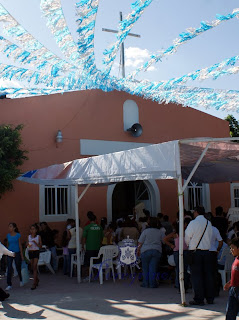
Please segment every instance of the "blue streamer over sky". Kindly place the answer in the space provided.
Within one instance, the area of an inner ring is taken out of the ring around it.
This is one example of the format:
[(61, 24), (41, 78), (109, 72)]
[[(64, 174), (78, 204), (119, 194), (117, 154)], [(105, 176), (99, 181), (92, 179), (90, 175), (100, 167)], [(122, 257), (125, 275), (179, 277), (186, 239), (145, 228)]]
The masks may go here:
[(129, 74), (128, 78), (135, 78), (137, 74), (141, 71), (147, 71), (150, 66), (159, 61), (162, 61), (162, 58), (168, 55), (173, 54), (177, 52), (178, 47), (192, 39), (213, 28), (214, 28), (224, 22), (239, 16), (239, 9), (234, 9), (232, 13), (227, 15), (216, 15), (217, 19), (211, 22), (206, 22), (202, 21), (200, 27), (196, 28), (189, 28), (184, 32), (180, 33), (178, 38), (173, 41), (173, 45), (172, 45), (162, 52), (158, 54), (156, 53), (151, 55), (150, 59), (146, 62), (140, 67), (131, 74)]

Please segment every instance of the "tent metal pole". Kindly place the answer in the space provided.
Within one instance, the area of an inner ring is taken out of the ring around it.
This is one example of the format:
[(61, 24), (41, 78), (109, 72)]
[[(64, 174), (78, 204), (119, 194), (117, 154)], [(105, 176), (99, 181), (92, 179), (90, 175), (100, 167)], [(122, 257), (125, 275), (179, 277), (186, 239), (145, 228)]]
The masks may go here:
[(89, 183), (78, 198), (78, 184), (76, 184), (75, 187), (75, 216), (76, 234), (76, 246), (77, 264), (77, 282), (80, 283), (81, 281), (81, 270), (80, 251), (80, 243), (79, 226), (79, 219), (78, 204), (85, 194), (90, 186), (90, 184)]
[(199, 138), (183, 139), (179, 140), (180, 142), (181, 143), (186, 144), (196, 142), (218, 142), (235, 141), (239, 141), (239, 137), (233, 137), (217, 138), (201, 138), (203, 137)]
[(208, 143), (203, 151), (201, 155), (197, 161), (191, 172), (183, 186), (182, 191), (183, 192), (184, 192), (190, 181), (195, 172), (200, 164), (208, 149), (210, 145), (210, 143)]
[(181, 302), (183, 306), (186, 306), (185, 290), (184, 283), (184, 269), (183, 252), (184, 232), (184, 207), (183, 200), (182, 181), (182, 177), (181, 174), (178, 178), (178, 191), (179, 211), (179, 278), (180, 288), (181, 298)]
[(183, 200), (182, 179), (181, 169), (180, 150), (180, 143), (178, 143), (178, 151), (176, 154), (177, 169), (177, 173), (178, 179), (177, 177), (178, 187), (178, 192), (179, 212), (179, 279), (181, 298), (181, 302), (183, 306), (186, 306), (185, 290), (184, 283), (184, 268), (183, 253), (184, 233), (184, 205)]
[(183, 254), (184, 232), (184, 211), (183, 194), (187, 186), (193, 175), (197, 169), (208, 149), (211, 142), (207, 143), (207, 144), (201, 155), (195, 165), (184, 185), (183, 187), (182, 182), (181, 162), (180, 157), (180, 142), (179, 140), (178, 147), (177, 160), (178, 190), (179, 212), (179, 278), (181, 297), (181, 301), (182, 305), (186, 305), (185, 291), (184, 284), (184, 269)]

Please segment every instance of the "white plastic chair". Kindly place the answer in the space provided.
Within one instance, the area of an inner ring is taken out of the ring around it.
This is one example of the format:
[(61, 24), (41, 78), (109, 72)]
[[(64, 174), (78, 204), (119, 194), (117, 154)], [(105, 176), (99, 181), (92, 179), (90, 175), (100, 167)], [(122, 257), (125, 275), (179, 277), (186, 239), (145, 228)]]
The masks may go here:
[[(117, 273), (118, 277), (118, 279), (121, 279), (122, 277), (122, 267), (123, 267), (124, 271), (124, 277), (126, 274), (129, 266), (131, 275), (132, 279), (135, 275), (135, 266), (132, 266), (132, 264), (126, 265), (126, 264), (123, 266), (121, 264), (119, 260), (114, 260), (113, 262), (116, 266)], [(129, 235), (128, 238), (123, 240), (122, 242), (121, 240), (118, 244), (119, 247), (124, 246), (125, 246), (125, 242), (124, 241), (130, 241), (132, 244), (137, 245), (137, 241), (133, 240), (134, 239), (129, 239)], [(136, 267), (139, 269), (141, 268), (136, 263)]]
[(229, 208), (228, 212), (227, 217), (229, 224), (229, 226), (232, 226), (234, 222), (235, 222), (239, 221), (239, 208), (237, 207), (233, 208)]
[[(109, 275), (108, 271), (112, 270), (112, 272), (114, 283), (115, 281), (114, 270), (113, 263), (113, 259), (117, 257), (118, 255), (119, 249), (118, 251), (118, 246), (114, 245), (107, 245), (109, 246), (105, 246), (101, 247), (99, 252), (98, 257), (91, 257), (90, 261), (89, 276), (89, 282), (90, 282), (93, 271), (93, 269), (97, 269), (98, 271), (100, 284), (103, 284), (103, 270), (105, 270), (106, 280), (108, 279), (107, 275)], [(94, 263), (94, 260), (99, 259), (100, 259), (102, 258), (101, 262), (99, 263)]]
[[(113, 261), (114, 265), (116, 265), (116, 269), (118, 278), (120, 281), (122, 278), (122, 267), (119, 261)], [(132, 267), (132, 265), (126, 266), (128, 265), (124, 265), (123, 267), (124, 271), (124, 276), (126, 276), (128, 268), (129, 266), (130, 270), (131, 276), (133, 278), (135, 275), (135, 267)]]
[[(38, 273), (40, 273), (39, 270), (39, 266), (45, 265), (46, 266), (47, 266), (50, 271), (54, 274), (55, 274), (55, 273), (50, 263), (51, 261), (51, 251), (48, 250), (44, 252), (40, 252), (38, 263)], [(30, 260), (29, 257), (29, 252), (27, 248), (26, 247), (25, 253), (25, 257), (28, 259), (26, 260)]]
[[(77, 269), (77, 254), (75, 253), (76, 254), (72, 254), (71, 257), (71, 264), (70, 277), (72, 277), (73, 273), (73, 269), (75, 265)], [(82, 266), (84, 263), (84, 253), (81, 249), (80, 252), (80, 262)]]
[(50, 263), (51, 261), (51, 251), (44, 251), (46, 252), (41, 252), (39, 256), (38, 265), (38, 273), (39, 271), (39, 266), (45, 265), (54, 275), (55, 273)]
[(222, 270), (218, 270), (219, 274), (220, 273), (222, 280), (222, 286), (224, 287), (225, 284), (230, 280), (231, 272), (231, 268), (235, 258), (233, 256), (230, 251), (230, 250), (229, 246), (223, 249), (221, 257), (219, 261), (218, 260), (219, 265), (225, 256), (226, 257), (224, 269)]

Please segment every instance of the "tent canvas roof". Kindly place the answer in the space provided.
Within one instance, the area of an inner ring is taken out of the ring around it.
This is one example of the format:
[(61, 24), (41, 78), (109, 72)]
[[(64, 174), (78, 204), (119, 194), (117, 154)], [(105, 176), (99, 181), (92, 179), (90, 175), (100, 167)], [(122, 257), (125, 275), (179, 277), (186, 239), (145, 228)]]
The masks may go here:
[(19, 180), (31, 183), (42, 184), (59, 184), (70, 185), (77, 184), (82, 185), (93, 184), (106, 184), (127, 181), (158, 179), (177, 179), (180, 174), (180, 166), (179, 155), (181, 162), (182, 177), (186, 179), (200, 156), (207, 145), (210, 141), (209, 147), (206, 153), (194, 175), (192, 180), (198, 182), (210, 183), (214, 182), (239, 181), (239, 144), (234, 142), (226, 141), (231, 138), (220, 138), (216, 139), (210, 138), (195, 138), (197, 139), (177, 140), (124, 151), (86, 158), (74, 160), (66, 163), (53, 165), (48, 167), (27, 172), (20, 177)]

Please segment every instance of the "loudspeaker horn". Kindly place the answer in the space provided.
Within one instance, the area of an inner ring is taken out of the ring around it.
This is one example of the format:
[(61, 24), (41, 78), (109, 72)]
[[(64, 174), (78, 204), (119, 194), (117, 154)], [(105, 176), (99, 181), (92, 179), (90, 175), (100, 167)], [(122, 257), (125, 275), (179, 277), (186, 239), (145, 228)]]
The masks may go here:
[(141, 136), (143, 131), (143, 130), (142, 126), (138, 123), (134, 123), (136, 124), (133, 124), (131, 128), (130, 128), (126, 130), (130, 132), (132, 136), (137, 137)]

